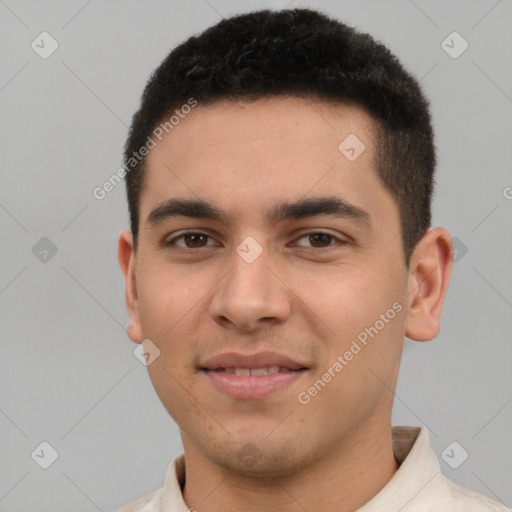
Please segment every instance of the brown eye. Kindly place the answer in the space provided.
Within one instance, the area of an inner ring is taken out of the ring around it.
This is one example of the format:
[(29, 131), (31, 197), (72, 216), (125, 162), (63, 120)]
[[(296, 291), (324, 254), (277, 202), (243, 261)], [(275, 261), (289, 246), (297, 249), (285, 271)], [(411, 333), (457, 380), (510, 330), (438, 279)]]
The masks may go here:
[(307, 236), (309, 236), (309, 240), (313, 243), (313, 246), (318, 247), (317, 243), (319, 243), (321, 247), (325, 247), (330, 245), (330, 241), (334, 238), (330, 235), (323, 233), (317, 233), (315, 234), (311, 234)]
[[(165, 246), (171, 247), (175, 247), (179, 251), (183, 250), (188, 251), (195, 249), (200, 249), (208, 245), (208, 240), (212, 238), (208, 235), (200, 232), (186, 232), (164, 243)], [(181, 243), (177, 243), (177, 241), (184, 241)]]
[[(329, 233), (315, 231), (303, 235), (297, 240), (308, 239), (308, 247), (315, 249), (328, 249), (332, 247), (338, 246), (342, 246), (348, 243), (348, 242), (333, 235)], [(304, 244), (297, 244), (300, 246), (304, 246)]]
[(200, 233), (189, 233), (189, 234), (182, 235), (185, 242), (185, 243), (188, 248), (193, 248), (202, 247), (206, 244), (202, 243), (205, 242), (208, 237), (207, 236)]

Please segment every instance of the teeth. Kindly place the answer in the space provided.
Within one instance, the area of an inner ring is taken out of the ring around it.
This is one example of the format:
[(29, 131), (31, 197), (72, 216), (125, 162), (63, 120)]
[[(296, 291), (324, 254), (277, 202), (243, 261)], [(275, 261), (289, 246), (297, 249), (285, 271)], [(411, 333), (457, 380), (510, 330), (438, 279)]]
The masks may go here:
[(252, 369), (246, 368), (230, 368), (220, 369), (217, 371), (223, 371), (227, 373), (232, 374), (239, 376), (264, 375), (268, 375), (277, 373), (282, 372), (287, 372), (292, 370), (286, 367), (272, 366), (267, 367), (257, 368)]
[(256, 369), (251, 369), (250, 372), (251, 375), (267, 375), (267, 368), (260, 368)]

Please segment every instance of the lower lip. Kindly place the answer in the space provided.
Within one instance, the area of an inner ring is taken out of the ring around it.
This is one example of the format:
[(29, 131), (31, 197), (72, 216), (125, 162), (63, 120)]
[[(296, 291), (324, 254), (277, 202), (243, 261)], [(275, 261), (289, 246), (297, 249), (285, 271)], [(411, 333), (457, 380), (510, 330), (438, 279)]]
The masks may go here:
[(302, 377), (303, 377), (307, 370), (301, 370), (284, 372), (280, 372), (268, 375), (243, 376), (239, 376), (225, 372), (203, 370), (216, 389), (233, 398), (242, 399), (253, 399), (265, 397), (288, 386)]

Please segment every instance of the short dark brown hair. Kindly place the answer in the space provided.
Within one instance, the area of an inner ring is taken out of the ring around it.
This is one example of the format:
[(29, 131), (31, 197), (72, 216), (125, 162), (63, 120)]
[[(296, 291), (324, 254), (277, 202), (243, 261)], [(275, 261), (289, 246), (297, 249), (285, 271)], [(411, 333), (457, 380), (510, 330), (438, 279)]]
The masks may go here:
[(378, 128), (375, 132), (376, 170), (378, 177), (396, 200), (399, 210), (405, 262), (409, 265), (410, 257), (417, 243), (428, 229), (431, 221), (431, 204), (436, 160), (429, 106), (417, 80), (409, 74), (389, 50), (370, 36), (315, 10), (307, 9), (290, 9), (279, 11), (261, 10), (224, 19), (200, 34), (189, 38), (174, 49), (152, 74), (144, 90), (139, 110), (134, 115), (124, 150), (124, 163), (126, 171), (126, 185), (131, 227), (136, 247), (139, 227), (139, 204), (145, 176), (144, 157), (134, 161), (134, 155), (146, 144), (154, 130), (176, 109), (190, 102), (191, 98), (203, 105), (222, 99), (251, 100), (273, 96), (300, 96), (358, 105), (368, 113)]

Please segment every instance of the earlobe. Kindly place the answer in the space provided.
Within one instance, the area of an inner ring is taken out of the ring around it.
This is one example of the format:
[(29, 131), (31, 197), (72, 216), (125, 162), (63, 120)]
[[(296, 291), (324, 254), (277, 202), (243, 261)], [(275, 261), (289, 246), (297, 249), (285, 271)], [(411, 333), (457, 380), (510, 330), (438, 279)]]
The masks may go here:
[(127, 308), (131, 321), (130, 325), (127, 329), (127, 334), (130, 339), (136, 343), (141, 343), (143, 339), (140, 322), (139, 307), (138, 297), (136, 283), (136, 258), (133, 241), (133, 236), (131, 230), (125, 230), (120, 233), (118, 243), (118, 259), (125, 282), (125, 299)]
[(409, 307), (405, 335), (409, 338), (416, 341), (427, 341), (436, 337), (440, 330), (440, 321), (443, 304), (446, 296), (453, 263), (453, 249), (449, 233), (443, 228), (430, 228), (417, 245), (411, 260), (409, 283)]

